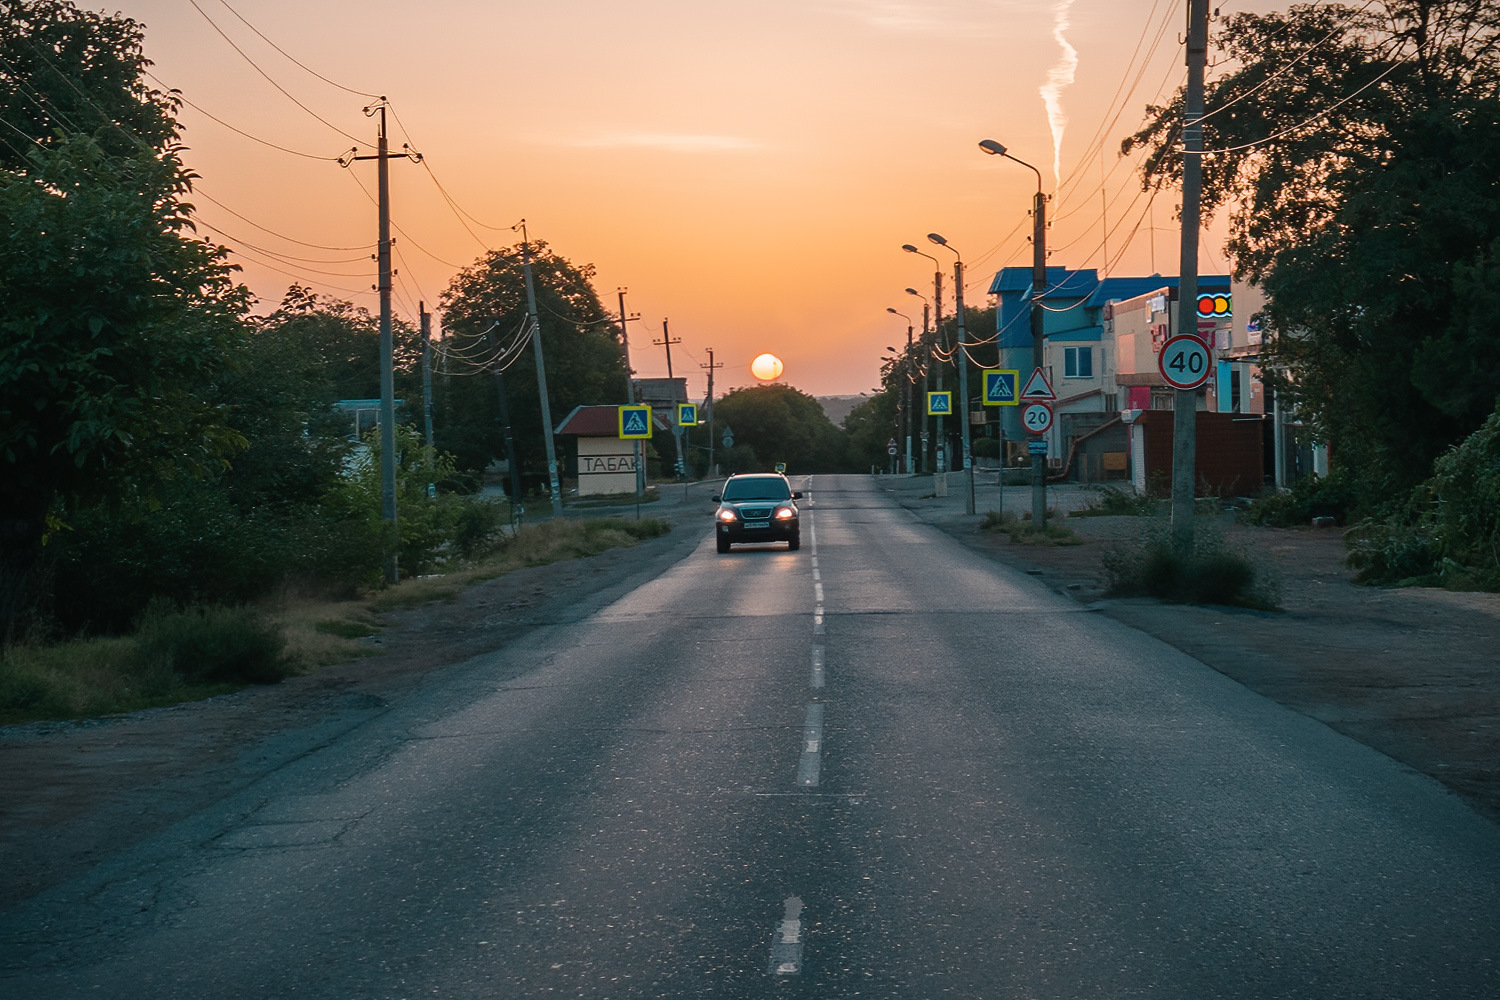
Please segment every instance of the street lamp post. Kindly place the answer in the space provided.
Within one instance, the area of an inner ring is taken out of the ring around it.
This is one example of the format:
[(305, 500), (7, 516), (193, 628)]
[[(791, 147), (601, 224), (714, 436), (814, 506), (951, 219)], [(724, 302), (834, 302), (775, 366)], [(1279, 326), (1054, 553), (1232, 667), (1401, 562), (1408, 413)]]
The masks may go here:
[[(1040, 171), (1032, 165), (1009, 154), (1005, 146), (991, 139), (985, 139), (978, 144), (988, 154), (1001, 156), (1025, 166), (1036, 174), (1038, 183), (1034, 204), (1033, 257), (1033, 275), (1030, 314), (1033, 366), (1040, 371), (1044, 363), (1044, 312), (1041, 300), (1046, 287), (1045, 211), (1046, 197), (1043, 191)], [(1045, 480), (1045, 454), (1032, 454), (1032, 509), (1033, 525), (1039, 529), (1044, 526), (1046, 513)]]
[[(935, 257), (920, 251), (915, 245), (905, 244), (901, 248), (907, 252), (919, 255), (933, 261), (935, 266), (934, 279), (934, 316), (933, 321), (934, 341), (941, 340), (942, 292), (942, 275), (941, 262)], [(936, 471), (946, 474), (948, 470), (946, 443), (942, 416), (937, 416)], [(933, 356), (933, 366), (936, 370), (937, 391), (941, 392), (943, 388), (942, 368), (937, 362), (937, 343), (930, 345)]]
[[(904, 468), (908, 475), (912, 473), (912, 443), (911, 380), (908, 374), (902, 370), (903, 386), (903, 397), (902, 410), (903, 414), (902, 429), (904, 440)], [(907, 320), (907, 349), (901, 356), (907, 366), (910, 366), (913, 342), (913, 327), (911, 318), (891, 307), (887, 307), (887, 311)], [(895, 347), (887, 347), (893, 354), (897, 353)]]
[[(922, 342), (924, 347), (930, 343), (929, 336), (930, 314), (931, 305), (927, 298), (911, 287), (904, 290), (923, 301), (923, 315)], [(919, 472), (927, 468), (927, 437), (924, 424), (924, 431), (921, 435), (921, 459), (920, 466), (911, 471)], [(926, 386), (927, 371), (925, 365), (919, 372), (923, 379), (924, 393)], [(916, 384), (912, 379), (912, 385)]]
[(927, 235), (930, 241), (955, 253), (954, 289), (958, 326), (958, 330), (954, 353), (954, 361), (958, 368), (960, 404), (959, 411), (963, 470), (968, 481), (965, 508), (967, 514), (975, 514), (975, 494), (971, 452), (971, 434), (969, 411), (967, 371), (968, 367), (965, 349), (966, 333), (963, 298), (964, 282), (964, 270), (961, 254), (938, 233), (931, 233)]

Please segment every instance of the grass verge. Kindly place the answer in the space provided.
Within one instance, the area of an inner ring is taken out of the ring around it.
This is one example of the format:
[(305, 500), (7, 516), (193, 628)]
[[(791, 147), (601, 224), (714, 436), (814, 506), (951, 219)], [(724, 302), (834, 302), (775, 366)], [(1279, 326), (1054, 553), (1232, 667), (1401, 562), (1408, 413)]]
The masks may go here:
[(1221, 532), (1200, 524), (1195, 530), (1192, 552), (1178, 552), (1164, 526), (1157, 525), (1133, 541), (1121, 543), (1104, 554), (1103, 563), (1110, 596), (1147, 596), (1174, 603), (1211, 604), (1270, 610), (1280, 609), (1280, 591), (1274, 576), (1247, 553), (1229, 544)]
[(1012, 543), (1019, 544), (1061, 546), (1080, 545), (1084, 540), (1063, 523), (1063, 514), (1049, 507), (1044, 525), (1039, 528), (1034, 525), (1029, 511), (1018, 518), (1014, 514), (988, 511), (980, 525), (980, 530), (1006, 534)]
[(441, 576), (414, 578), (354, 600), (335, 601), (310, 598), (291, 591), (258, 607), (193, 606), (181, 610), (164, 601), (153, 602), (130, 635), (110, 638), (86, 638), (54, 643), (23, 642), (0, 650), (0, 726), (30, 721), (86, 718), (198, 700), (372, 654), (366, 640), (381, 631), (380, 611), (453, 599), (468, 586), (524, 568), (594, 555), (668, 533), (670, 525), (664, 520), (611, 518), (556, 520), (530, 526), (472, 564)]

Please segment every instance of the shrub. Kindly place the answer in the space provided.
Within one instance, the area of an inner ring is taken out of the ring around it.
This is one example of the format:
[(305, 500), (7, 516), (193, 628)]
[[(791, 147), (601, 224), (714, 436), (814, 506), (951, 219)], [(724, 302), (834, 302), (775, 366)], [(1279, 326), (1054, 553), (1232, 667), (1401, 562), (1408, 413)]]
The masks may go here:
[(971, 453), (973, 457), (998, 458), (1000, 453), (1000, 442), (998, 438), (982, 437), (971, 440)]
[(190, 683), (263, 684), (276, 683), (290, 675), (291, 669), (284, 656), (285, 641), (279, 630), (250, 607), (197, 606), (179, 610), (160, 598), (152, 602), (143, 615), (136, 634), (135, 665), (140, 676), (175, 674)]
[(1111, 485), (1105, 485), (1094, 488), (1094, 495), (1085, 507), (1072, 511), (1072, 517), (1100, 516), (1152, 516), (1156, 511), (1158, 502), (1153, 496), (1136, 492), (1133, 487), (1128, 488)]
[(1125, 543), (1105, 553), (1103, 561), (1109, 593), (1114, 596), (1146, 596), (1178, 603), (1229, 605), (1274, 610), (1280, 605), (1275, 582), (1245, 553), (1227, 545), (1220, 534), (1203, 530), (1201, 526), (1195, 532), (1193, 552), (1180, 553), (1162, 528), (1157, 528), (1133, 543)]
[(1360, 506), (1353, 477), (1337, 466), (1326, 476), (1309, 475), (1295, 481), (1290, 489), (1267, 494), (1255, 499), (1241, 516), (1242, 522), (1278, 527), (1309, 525), (1314, 517), (1332, 517), (1339, 526), (1347, 524), (1351, 514)]
[(1045, 525), (1038, 529), (1032, 524), (1030, 511), (1019, 518), (1007, 512), (988, 511), (980, 525), (980, 530), (1005, 533), (1013, 544), (1032, 544), (1061, 546), (1082, 544), (1084, 540), (1063, 523), (1061, 514), (1049, 508)]

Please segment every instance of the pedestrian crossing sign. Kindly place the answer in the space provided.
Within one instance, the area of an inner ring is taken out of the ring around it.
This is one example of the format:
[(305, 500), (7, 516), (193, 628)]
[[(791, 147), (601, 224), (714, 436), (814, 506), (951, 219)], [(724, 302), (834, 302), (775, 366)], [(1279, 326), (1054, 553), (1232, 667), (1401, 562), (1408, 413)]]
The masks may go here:
[(952, 414), (952, 391), (935, 391), (927, 393), (928, 407), (927, 412), (929, 416), (946, 416)]
[(1018, 391), (1019, 370), (1003, 370), (996, 369), (983, 371), (984, 405), (997, 406), (1013, 406), (1019, 404)]
[(648, 439), (652, 436), (651, 429), (651, 408), (646, 405), (627, 405), (618, 407), (619, 439)]
[(677, 411), (678, 416), (677, 421), (678, 425), (686, 427), (698, 425), (697, 404), (687, 403), (685, 404), (678, 404)]

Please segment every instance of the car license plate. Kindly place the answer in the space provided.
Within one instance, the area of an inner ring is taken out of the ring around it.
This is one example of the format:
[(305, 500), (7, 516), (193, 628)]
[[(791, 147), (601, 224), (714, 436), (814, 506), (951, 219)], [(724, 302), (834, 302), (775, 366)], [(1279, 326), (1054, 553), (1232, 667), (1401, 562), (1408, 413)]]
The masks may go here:
[(770, 523), (769, 520), (749, 521), (748, 520), (744, 522), (744, 527), (747, 529), (764, 529), (769, 528)]

